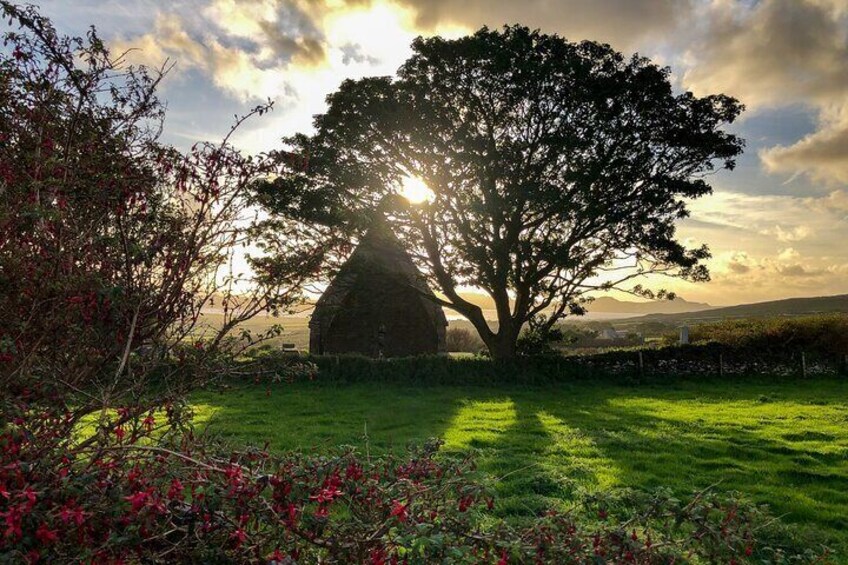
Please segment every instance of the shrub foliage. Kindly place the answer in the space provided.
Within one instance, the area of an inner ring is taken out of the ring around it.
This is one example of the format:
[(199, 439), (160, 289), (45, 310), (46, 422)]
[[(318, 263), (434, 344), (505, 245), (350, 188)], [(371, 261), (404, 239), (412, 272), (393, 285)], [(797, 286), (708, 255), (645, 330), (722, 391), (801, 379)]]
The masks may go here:
[(690, 331), (690, 340), (694, 343), (718, 343), (737, 351), (751, 351), (759, 353), (781, 353), (788, 350), (803, 351), (825, 355), (848, 355), (848, 314), (830, 314), (789, 318), (776, 317), (751, 319), (729, 320), (714, 323), (697, 325)]

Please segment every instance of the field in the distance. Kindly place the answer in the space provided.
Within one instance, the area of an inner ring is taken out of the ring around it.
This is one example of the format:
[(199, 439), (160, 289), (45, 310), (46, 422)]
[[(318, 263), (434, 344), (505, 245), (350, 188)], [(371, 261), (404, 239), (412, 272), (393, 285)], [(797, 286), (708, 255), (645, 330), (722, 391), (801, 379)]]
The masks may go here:
[(692, 382), (647, 386), (617, 386), (604, 383), (565, 384), (542, 388), (422, 386), (376, 384), (326, 385), (315, 383), (273, 385), (269, 396), (264, 386), (251, 386), (226, 392), (201, 392), (193, 397), (199, 422), (207, 423), (211, 431), (238, 443), (261, 444), (267, 440), (275, 450), (327, 450), (344, 443), (365, 449), (364, 432), (367, 426), (370, 453), (378, 453), (437, 436), (445, 439), (447, 451), (479, 449), (482, 472), (499, 480), (497, 512), (509, 516), (522, 516), (550, 506), (564, 508), (577, 490), (617, 485), (642, 488), (669, 487), (682, 495), (719, 482), (719, 489), (741, 491), (804, 530), (820, 532), (831, 539), (844, 560), (848, 550), (848, 380), (831, 380), (778, 383), (765, 378), (756, 382)]
[[(277, 317), (261, 314), (240, 324), (239, 328), (249, 330), (255, 336), (268, 331), (274, 326), (279, 326), (283, 329), (281, 335), (267, 341), (271, 346), (280, 347), (285, 343), (294, 344), (296, 349), (307, 350), (309, 341), (309, 330), (308, 326), (309, 318), (305, 316), (283, 316)], [(194, 333), (199, 336), (203, 335), (204, 330), (211, 332), (221, 326), (223, 318), (222, 314), (204, 312), (200, 318)]]

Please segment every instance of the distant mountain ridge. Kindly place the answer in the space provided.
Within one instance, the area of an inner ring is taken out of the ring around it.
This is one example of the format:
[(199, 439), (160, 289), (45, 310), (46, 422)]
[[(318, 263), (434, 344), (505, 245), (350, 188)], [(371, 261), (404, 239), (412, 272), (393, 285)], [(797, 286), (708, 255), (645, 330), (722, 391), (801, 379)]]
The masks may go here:
[(780, 316), (796, 316), (829, 313), (848, 313), (848, 294), (830, 296), (794, 298), (739, 305), (735, 306), (714, 308), (702, 311), (667, 314), (663, 313), (653, 314), (638, 317), (628, 318), (621, 322), (638, 322), (650, 320), (655, 320), (667, 323), (694, 323), (714, 321), (730, 318), (750, 318)]
[[(620, 300), (610, 296), (600, 296), (586, 306), (590, 313), (635, 314), (667, 314), (702, 311), (714, 308), (709, 304), (697, 302), (691, 302), (678, 297), (673, 300), (660, 300), (640, 302)], [(489, 296), (479, 292), (461, 292), (460, 296), (467, 301), (478, 306), (484, 310), (494, 310), (495, 306), (493, 301)]]
[(707, 310), (715, 308), (707, 303), (691, 302), (678, 297), (673, 300), (660, 300), (645, 302), (622, 301), (612, 297), (604, 296), (596, 299), (587, 306), (589, 312), (599, 313), (603, 312), (618, 313), (651, 314), (694, 312)]

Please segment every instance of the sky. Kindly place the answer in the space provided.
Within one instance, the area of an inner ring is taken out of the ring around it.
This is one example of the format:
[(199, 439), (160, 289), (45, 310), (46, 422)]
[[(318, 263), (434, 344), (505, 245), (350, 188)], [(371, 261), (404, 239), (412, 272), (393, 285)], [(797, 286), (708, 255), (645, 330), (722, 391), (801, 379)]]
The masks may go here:
[(169, 105), (164, 140), (184, 149), (199, 140), (221, 139), (237, 115), (268, 99), (275, 101), (274, 112), (245, 124), (234, 140), (244, 151), (257, 152), (275, 148), (283, 136), (311, 130), (312, 116), (325, 110), (324, 98), (346, 78), (392, 74), (410, 54), (410, 43), (417, 35), (461, 36), (482, 27), (518, 23), (576, 40), (591, 39), (606, 42), (626, 54), (637, 52), (671, 68), (675, 88), (700, 95), (723, 93), (739, 98), (748, 108), (732, 129), (748, 142), (735, 171), (717, 173), (711, 180), (715, 193), (691, 203), (692, 217), (679, 225), (680, 237), (690, 245), (708, 244), (713, 252), (710, 283), (660, 282), (686, 299), (724, 305), (793, 297), (848, 293), (848, 0), (136, 0), (42, 0), (39, 4), (61, 33), (79, 35), (93, 24), (114, 51), (130, 50), (130, 61), (158, 66), (168, 61), (175, 65), (162, 83), (161, 96)]

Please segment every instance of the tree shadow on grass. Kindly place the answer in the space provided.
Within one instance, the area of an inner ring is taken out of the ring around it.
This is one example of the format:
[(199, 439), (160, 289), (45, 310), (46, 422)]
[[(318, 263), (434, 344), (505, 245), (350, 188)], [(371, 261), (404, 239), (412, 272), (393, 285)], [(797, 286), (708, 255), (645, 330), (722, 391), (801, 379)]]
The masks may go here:
[(431, 438), (444, 436), (457, 414), (470, 397), (498, 398), (500, 393), (459, 387), (426, 387), (364, 384), (342, 385), (319, 385), (299, 383), (295, 385), (281, 384), (272, 385), (267, 391), (262, 387), (245, 387), (224, 392), (205, 392), (194, 396), (193, 401), (198, 416), (195, 420), (199, 426), (235, 444), (261, 445), (269, 441), (271, 449), (278, 452), (295, 451), (325, 453), (338, 445), (351, 445), (374, 454), (400, 451), (410, 444), (421, 444)]
[[(682, 496), (717, 483), (720, 490), (738, 490), (757, 502), (770, 505), (785, 521), (811, 531), (819, 531), (836, 541), (842, 554), (848, 547), (848, 434), (844, 430), (844, 399), (826, 409), (816, 403), (800, 405), (790, 401), (757, 408), (758, 399), (743, 396), (730, 399), (722, 391), (698, 391), (696, 396), (632, 389), (623, 394), (620, 389), (563, 399), (554, 394), (512, 395), (517, 423), (487, 447), (492, 459), (484, 458), (482, 467), (494, 476), (508, 474), (497, 488), (504, 497), (500, 511), (507, 515), (531, 514), (569, 500), (578, 488), (591, 490), (613, 485), (649, 490), (666, 486)], [(737, 421), (733, 416), (749, 410), (749, 417)]]

